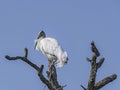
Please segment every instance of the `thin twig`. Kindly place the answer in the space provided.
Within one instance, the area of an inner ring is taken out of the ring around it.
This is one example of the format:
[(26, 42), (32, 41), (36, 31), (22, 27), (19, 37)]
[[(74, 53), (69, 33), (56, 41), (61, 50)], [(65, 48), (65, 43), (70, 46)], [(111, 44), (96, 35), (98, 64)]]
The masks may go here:
[(26, 48), (24, 49), (25, 53), (25, 56), (23, 56), (27, 58), (28, 56), (28, 49)]
[(92, 41), (91, 44), (91, 48), (92, 52), (94, 52), (95, 53), (97, 57), (101, 55), (100, 54), (94, 43), (94, 41)]
[(104, 58), (101, 58), (97, 64), (97, 69), (99, 69), (103, 63), (104, 62)]
[(83, 85), (79, 85), (84, 89), (82, 90), (87, 90)]

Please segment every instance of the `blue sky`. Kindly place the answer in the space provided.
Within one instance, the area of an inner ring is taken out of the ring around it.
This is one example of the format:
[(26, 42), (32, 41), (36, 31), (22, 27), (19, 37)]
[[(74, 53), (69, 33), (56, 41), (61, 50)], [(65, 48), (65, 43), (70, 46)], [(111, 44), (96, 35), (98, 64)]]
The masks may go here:
[(58, 80), (61, 85), (68, 85), (63, 90), (82, 90), (80, 84), (87, 86), (88, 76), (89, 78), (90, 64), (86, 61), (86, 57), (91, 57), (92, 55), (90, 48), (90, 41), (94, 40), (101, 54), (101, 57), (105, 57), (105, 62), (101, 68), (98, 72), (97, 77), (97, 81), (101, 80), (101, 79), (114, 73), (118, 74), (118, 78), (113, 82), (101, 89), (102, 90), (119, 90), (120, 86), (119, 87), (120, 79), (119, 77), (120, 73), (119, 69), (120, 67), (120, 62), (119, 58), (120, 44), (119, 38), (120, 38), (120, 0), (18, 0), (0, 0), (0, 58), (0, 89), (3, 90), (42, 90), (44, 89), (44, 85), (39, 79), (35, 70), (23, 62), (18, 60), (19, 61), (8, 61), (3, 57), (6, 55), (14, 56), (19, 55), (23, 56), (23, 51), (26, 46), (29, 50), (29, 59), (38, 65), (44, 64), (45, 66), (44, 73), (47, 69), (47, 58), (40, 52), (34, 50), (34, 41), (36, 38), (39, 31), (43, 30), (46, 32), (47, 36), (56, 38), (62, 46), (68, 53), (69, 61), (67, 65), (60, 69), (57, 69), (58, 73)]

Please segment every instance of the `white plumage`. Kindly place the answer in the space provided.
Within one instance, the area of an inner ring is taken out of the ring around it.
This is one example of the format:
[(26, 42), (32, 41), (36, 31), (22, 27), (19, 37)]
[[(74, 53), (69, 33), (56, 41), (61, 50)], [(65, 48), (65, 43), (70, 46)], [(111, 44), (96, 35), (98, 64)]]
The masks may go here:
[(35, 49), (42, 52), (46, 57), (47, 55), (48, 61), (49, 59), (49, 64), (51, 64), (51, 65), (55, 63), (57, 64), (57, 67), (63, 67), (64, 64), (67, 63), (68, 59), (67, 52), (63, 50), (61, 46), (59, 44), (56, 39), (48, 37), (47, 38), (44, 31), (41, 31), (39, 34), (38, 38), (35, 40)]

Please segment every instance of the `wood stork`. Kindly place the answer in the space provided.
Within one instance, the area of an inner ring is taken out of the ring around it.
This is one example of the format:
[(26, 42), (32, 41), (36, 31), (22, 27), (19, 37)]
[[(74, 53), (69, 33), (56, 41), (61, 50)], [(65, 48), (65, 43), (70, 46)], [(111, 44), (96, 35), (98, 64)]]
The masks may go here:
[(35, 47), (34, 48), (39, 51), (40, 51), (48, 58), (49, 66), (53, 65), (54, 63), (57, 64), (57, 67), (63, 67), (63, 65), (67, 63), (68, 59), (67, 52), (62, 49), (62, 47), (61, 47), (56, 39), (50, 37), (46, 37), (46, 35), (44, 31), (40, 31), (42, 32), (39, 32), (37, 39), (35, 41)]

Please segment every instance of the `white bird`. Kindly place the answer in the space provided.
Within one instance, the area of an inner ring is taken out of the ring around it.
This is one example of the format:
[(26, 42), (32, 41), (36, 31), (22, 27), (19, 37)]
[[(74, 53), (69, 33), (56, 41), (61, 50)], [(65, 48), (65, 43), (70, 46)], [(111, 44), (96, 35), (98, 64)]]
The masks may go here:
[(46, 35), (44, 31), (40, 31), (42, 32), (39, 32), (38, 38), (35, 40), (35, 47), (34, 48), (39, 51), (40, 51), (48, 58), (49, 66), (53, 65), (54, 63), (57, 64), (57, 67), (63, 67), (65, 63), (66, 64), (68, 60), (67, 52), (62, 49), (62, 47), (61, 47), (56, 39), (50, 37), (46, 37)]

